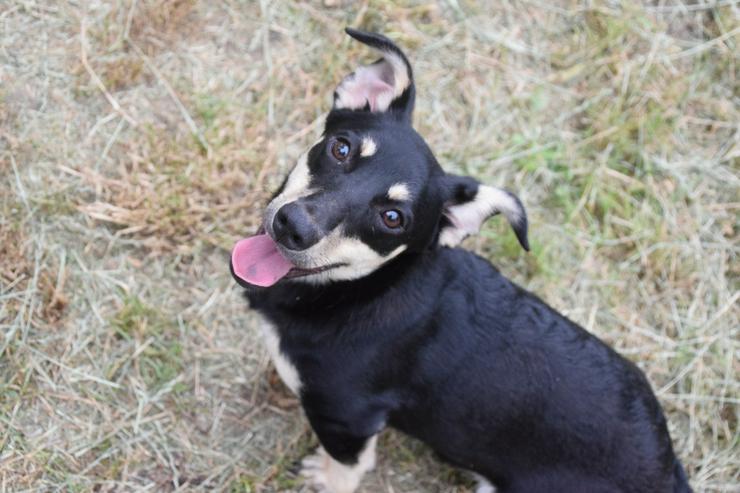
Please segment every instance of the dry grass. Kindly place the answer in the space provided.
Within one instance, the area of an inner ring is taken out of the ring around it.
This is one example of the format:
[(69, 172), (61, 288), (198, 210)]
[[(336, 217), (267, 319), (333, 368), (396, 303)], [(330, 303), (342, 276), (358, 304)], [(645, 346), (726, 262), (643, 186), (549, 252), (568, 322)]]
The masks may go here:
[[(505, 226), (496, 220), (467, 245), (492, 258), (504, 271), (616, 347), (646, 370), (667, 412), (675, 444), (697, 491), (731, 491), (739, 482), (738, 383), (738, 160), (740, 10), (732, 0), (702, 3), (564, 2), (356, 2), (293, 3), (151, 0), (71, 3), (11, 0), (0, 5), (0, 363), (0, 491), (220, 490), (238, 492), (304, 490), (293, 465), (315, 442), (295, 402), (275, 379), (255, 329), (255, 315), (246, 310), (225, 265), (233, 241), (254, 229), (261, 205), (300, 151), (318, 135), (334, 84), (368, 53), (341, 33), (346, 24), (384, 32), (406, 46), (417, 71), (419, 99), (415, 123), (447, 168), (519, 190), (531, 216), (532, 254), (522, 255)], [(424, 446), (391, 432), (381, 438), (381, 465), (365, 483), (365, 491), (471, 491), (466, 478), (438, 464)]]

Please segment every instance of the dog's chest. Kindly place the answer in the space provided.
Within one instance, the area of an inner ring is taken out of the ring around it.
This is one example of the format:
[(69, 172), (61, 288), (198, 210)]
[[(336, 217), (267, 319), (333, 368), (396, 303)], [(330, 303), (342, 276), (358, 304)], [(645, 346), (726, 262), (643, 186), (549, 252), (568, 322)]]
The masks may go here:
[(277, 329), (269, 322), (263, 319), (261, 322), (263, 336), (263, 340), (275, 367), (279, 375), (285, 384), (295, 395), (299, 395), (300, 390), (302, 385), (298, 371), (295, 366), (280, 349), (280, 341)]

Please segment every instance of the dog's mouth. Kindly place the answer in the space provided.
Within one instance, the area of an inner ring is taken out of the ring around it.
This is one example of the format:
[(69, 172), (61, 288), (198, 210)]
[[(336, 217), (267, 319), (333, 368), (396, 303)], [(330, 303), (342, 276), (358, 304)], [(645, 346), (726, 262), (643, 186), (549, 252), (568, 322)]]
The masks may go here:
[(232, 251), (231, 262), (231, 268), (234, 275), (239, 279), (249, 284), (264, 287), (270, 287), (282, 279), (290, 279), (318, 274), (345, 264), (338, 263), (312, 268), (302, 268), (295, 265), (281, 253), (275, 241), (261, 227), (258, 231), (257, 235), (243, 239), (237, 242)]

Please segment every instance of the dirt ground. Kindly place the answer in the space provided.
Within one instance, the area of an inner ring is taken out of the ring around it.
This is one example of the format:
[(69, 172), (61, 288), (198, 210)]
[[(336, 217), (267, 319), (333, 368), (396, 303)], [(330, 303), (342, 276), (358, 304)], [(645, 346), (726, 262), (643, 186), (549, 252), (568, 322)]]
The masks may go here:
[[(740, 6), (732, 1), (578, 2), (574, 1), (408, 2), (326, 0), (319, 2), (153, 0), (81, 1), (3, 0), (0, 11), (0, 491), (308, 491), (296, 473), (296, 462), (317, 444), (297, 404), (276, 377), (258, 337), (256, 320), (227, 271), (228, 254), (235, 241), (255, 230), (260, 209), (301, 151), (319, 136), (335, 84), (358, 63), (372, 61), (372, 54), (342, 33), (345, 25), (383, 32), (404, 46), (416, 70), (418, 98), (415, 122), (445, 168), (518, 191), (529, 212), (532, 253), (523, 253), (503, 221), (494, 219), (465, 246), (490, 258), (503, 272), (618, 349), (645, 371), (666, 411), (676, 450), (698, 492), (735, 491), (740, 480), (738, 299), (739, 75)], [(378, 468), (362, 483), (364, 492), (470, 492), (473, 485), (466, 476), (440, 464), (424, 446), (389, 430), (380, 437)]]

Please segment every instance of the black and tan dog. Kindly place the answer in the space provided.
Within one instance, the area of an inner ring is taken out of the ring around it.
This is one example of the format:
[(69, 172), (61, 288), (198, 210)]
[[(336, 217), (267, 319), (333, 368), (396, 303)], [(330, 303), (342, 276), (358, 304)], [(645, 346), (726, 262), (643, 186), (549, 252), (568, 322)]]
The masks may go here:
[(426, 144), (410, 125), (415, 96), (411, 66), (399, 48), (383, 36), (347, 29), (350, 36), (379, 51), (383, 58), (348, 75), (337, 88), (322, 138), (304, 154), (267, 207), (261, 232), (236, 244), (232, 256), (232, 273), (246, 289), (250, 305), (265, 317), (265, 340), (281, 377), (298, 396), (322, 447), (303, 462), (303, 474), (321, 491), (348, 493), (356, 490), (363, 474), (374, 466), (376, 435), (389, 425), (426, 442), (444, 459), (479, 476), (479, 492), (631, 492), (690, 492), (690, 488), (674, 452), (661, 408), (642, 372), (595, 337), (501, 275), (488, 261), (455, 246), (493, 214), (502, 213), (512, 226), (522, 246), (527, 249), (527, 218), (522, 204), (512, 193), (444, 172)]

